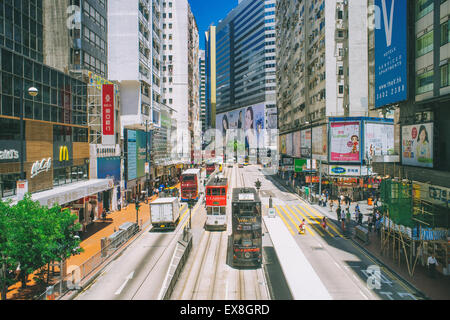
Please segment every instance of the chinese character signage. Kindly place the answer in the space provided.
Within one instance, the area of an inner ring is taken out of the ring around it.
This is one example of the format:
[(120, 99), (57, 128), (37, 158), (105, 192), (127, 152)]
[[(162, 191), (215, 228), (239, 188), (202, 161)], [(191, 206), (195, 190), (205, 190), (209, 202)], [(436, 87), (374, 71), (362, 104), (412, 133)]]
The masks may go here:
[(329, 175), (338, 176), (360, 176), (361, 174), (361, 167), (359, 166), (340, 166), (332, 165), (330, 166), (329, 167)]
[(375, 0), (375, 6), (380, 14), (375, 19), (375, 106), (376, 108), (406, 100), (407, 98), (407, 0)]
[(402, 164), (407, 165), (433, 168), (433, 123), (428, 123), (426, 124), (421, 124), (406, 126), (402, 126)]
[(102, 144), (109, 145), (115, 145), (115, 136), (114, 123), (115, 125), (114, 114), (115, 110), (114, 105), (115, 98), (114, 91), (114, 84), (103, 84), (102, 87)]

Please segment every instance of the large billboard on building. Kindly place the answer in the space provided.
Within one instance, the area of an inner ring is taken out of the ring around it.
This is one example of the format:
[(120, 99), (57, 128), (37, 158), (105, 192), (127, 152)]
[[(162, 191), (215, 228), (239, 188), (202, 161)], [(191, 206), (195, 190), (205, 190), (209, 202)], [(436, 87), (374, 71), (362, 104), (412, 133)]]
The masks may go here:
[(307, 130), (302, 130), (300, 136), (301, 134), (301, 140), (300, 144), (301, 150), (301, 157), (303, 157), (310, 158), (311, 154), (311, 143), (312, 145), (311, 136), (311, 129), (305, 129)]
[(114, 180), (114, 184), (116, 185), (120, 184), (121, 179), (120, 168), (121, 163), (120, 162), (120, 157), (106, 157), (104, 158), (98, 158), (97, 161), (98, 162), (97, 169), (97, 178), (102, 179), (112, 179)]
[(361, 148), (360, 121), (345, 121), (341, 121), (330, 121), (329, 128), (329, 135), (330, 139), (329, 150), (329, 163), (361, 163)]
[(282, 154), (286, 154), (286, 135), (281, 135), (283, 136), (279, 136), (279, 143), (280, 153)]
[(127, 130), (127, 166), (128, 170), (127, 171), (128, 181), (133, 180), (137, 178), (137, 154), (136, 135), (136, 131), (132, 130)]
[(136, 170), (137, 178), (140, 178), (145, 176), (145, 172), (146, 154), (147, 151), (146, 146), (147, 140), (146, 133), (143, 131), (137, 131), (136, 134)]
[(427, 124), (422, 124), (403, 126), (402, 129), (402, 164), (407, 165), (425, 167), (433, 168), (433, 145), (434, 141), (433, 132), (434, 127), (433, 123), (425, 123)]
[(294, 133), (293, 134), (293, 156), (299, 158), (301, 157), (301, 133), (302, 132), (298, 131)]
[(115, 115), (114, 117), (115, 109), (115, 101), (114, 84), (103, 84), (102, 87), (102, 144), (107, 145), (115, 145)]
[(294, 134), (290, 133), (286, 135), (286, 154), (290, 156), (293, 156), (293, 135)]
[(375, 0), (375, 102), (376, 108), (406, 100), (407, 98), (407, 0)]
[(394, 123), (384, 123), (366, 122), (364, 132), (365, 137), (364, 144), (365, 145), (364, 156), (365, 159), (371, 159), (375, 156), (394, 155)]
[(313, 127), (312, 132), (313, 156), (321, 160), (326, 160), (327, 154), (328, 137), (327, 132), (327, 128), (326, 124), (321, 126)]

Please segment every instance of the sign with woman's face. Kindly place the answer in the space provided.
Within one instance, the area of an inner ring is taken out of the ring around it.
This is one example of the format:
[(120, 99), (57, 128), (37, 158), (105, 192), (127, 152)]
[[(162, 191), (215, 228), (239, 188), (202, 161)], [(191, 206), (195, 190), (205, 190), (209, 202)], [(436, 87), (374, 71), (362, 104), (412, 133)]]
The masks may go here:
[(433, 168), (433, 131), (434, 127), (433, 123), (428, 123), (426, 124), (421, 124), (406, 126), (402, 126), (402, 164), (416, 166)]

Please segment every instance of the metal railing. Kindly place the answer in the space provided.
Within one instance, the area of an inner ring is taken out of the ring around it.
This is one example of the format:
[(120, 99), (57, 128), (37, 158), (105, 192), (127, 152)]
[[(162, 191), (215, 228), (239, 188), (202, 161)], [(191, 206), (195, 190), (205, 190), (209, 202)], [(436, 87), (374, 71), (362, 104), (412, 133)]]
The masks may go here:
[(120, 229), (112, 235), (107, 238), (101, 239), (102, 245), (102, 249), (80, 265), (71, 265), (67, 266), (67, 275), (61, 280), (48, 287), (46, 291), (34, 297), (34, 300), (57, 300), (59, 299), (70, 291), (81, 289), (81, 283), (87, 280), (94, 272), (99, 270), (103, 263), (105, 262), (116, 252), (134, 236), (142, 230), (146, 229), (150, 224), (150, 219), (143, 223), (140, 220), (141, 229), (134, 223), (132, 227), (125, 230)]

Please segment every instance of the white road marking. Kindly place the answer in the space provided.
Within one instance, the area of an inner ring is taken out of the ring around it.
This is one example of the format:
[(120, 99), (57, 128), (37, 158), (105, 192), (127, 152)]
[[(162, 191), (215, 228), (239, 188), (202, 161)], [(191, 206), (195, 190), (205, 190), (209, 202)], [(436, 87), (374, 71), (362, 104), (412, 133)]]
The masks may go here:
[(126, 278), (124, 283), (122, 285), (115, 293), (115, 295), (117, 295), (121, 294), (121, 293), (125, 287), (128, 282), (128, 281), (132, 279), (134, 275), (134, 270), (133, 272), (129, 274)]

